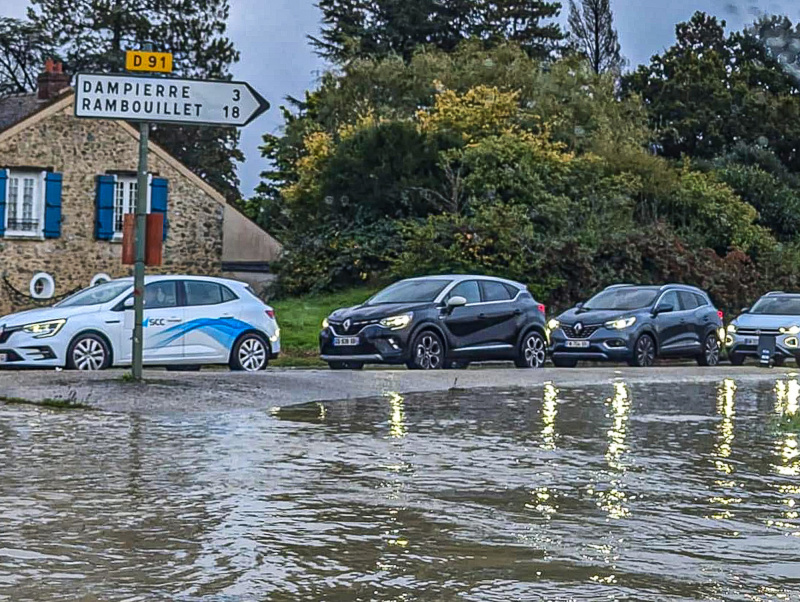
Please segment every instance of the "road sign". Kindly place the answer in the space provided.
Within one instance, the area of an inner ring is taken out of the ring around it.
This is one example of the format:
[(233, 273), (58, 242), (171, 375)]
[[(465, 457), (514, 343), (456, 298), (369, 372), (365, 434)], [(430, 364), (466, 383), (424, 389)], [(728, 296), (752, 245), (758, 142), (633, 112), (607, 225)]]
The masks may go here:
[(129, 71), (140, 71), (170, 73), (173, 71), (173, 55), (168, 53), (162, 53), (143, 51), (126, 51), (126, 69)]
[(118, 75), (78, 74), (76, 81), (75, 116), (84, 118), (117, 119), (134, 122), (163, 123), (177, 123), (191, 125), (213, 125), (243, 127), (269, 109), (270, 104), (248, 84), (243, 82), (216, 81)]

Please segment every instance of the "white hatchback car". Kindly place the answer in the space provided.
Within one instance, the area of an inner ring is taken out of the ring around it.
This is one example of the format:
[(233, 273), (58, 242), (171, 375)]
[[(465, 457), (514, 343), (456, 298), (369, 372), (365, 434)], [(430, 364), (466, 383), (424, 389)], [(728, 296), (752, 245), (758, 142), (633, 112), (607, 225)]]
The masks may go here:
[[(269, 360), (280, 353), (280, 332), (273, 309), (262, 302), (246, 284), (219, 278), (184, 276), (153, 276), (145, 280), (144, 363), (148, 366), (161, 366), (171, 369), (196, 369), (204, 365), (228, 365), (231, 369), (253, 372), (265, 369)], [(84, 290), (49, 308), (27, 311), (0, 318), (0, 367), (63, 367), (81, 370), (100, 370), (114, 366), (129, 366), (132, 362), (132, 337), (134, 322), (132, 278), (107, 282)]]

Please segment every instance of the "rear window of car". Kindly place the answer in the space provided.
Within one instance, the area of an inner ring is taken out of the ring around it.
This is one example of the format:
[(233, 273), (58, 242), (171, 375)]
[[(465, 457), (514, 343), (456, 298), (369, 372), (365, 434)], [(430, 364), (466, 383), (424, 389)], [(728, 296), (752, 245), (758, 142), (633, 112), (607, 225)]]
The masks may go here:
[(689, 292), (681, 291), (679, 295), (682, 307), (685, 310), (693, 310), (699, 307), (697, 296), (693, 293)]
[(482, 281), (480, 284), (482, 291), (482, 297), (484, 302), (506, 301), (512, 299), (512, 296), (508, 288), (502, 283), (490, 281)]
[(221, 304), (223, 301), (223, 294), (222, 287), (218, 284), (209, 282), (189, 281), (184, 283), (186, 294), (186, 303), (190, 306), (200, 306)]

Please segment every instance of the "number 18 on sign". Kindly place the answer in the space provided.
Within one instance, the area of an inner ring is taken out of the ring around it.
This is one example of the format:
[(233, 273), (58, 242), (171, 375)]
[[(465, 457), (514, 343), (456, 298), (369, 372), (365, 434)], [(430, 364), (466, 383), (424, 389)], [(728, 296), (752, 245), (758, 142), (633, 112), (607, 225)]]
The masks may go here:
[(78, 74), (77, 78), (75, 111), (76, 117), (89, 118), (114, 119), (143, 122), (192, 124), (199, 125), (244, 126), (269, 109), (270, 104), (248, 84), (243, 82), (213, 81), (202, 81), (186, 79), (116, 75)]

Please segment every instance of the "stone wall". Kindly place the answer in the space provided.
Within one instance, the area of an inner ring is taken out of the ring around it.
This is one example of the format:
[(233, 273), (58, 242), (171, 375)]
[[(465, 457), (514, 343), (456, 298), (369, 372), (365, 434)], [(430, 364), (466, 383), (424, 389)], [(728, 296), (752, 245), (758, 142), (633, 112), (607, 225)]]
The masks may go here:
[[(39, 272), (49, 273), (55, 280), (57, 296), (88, 285), (96, 274), (105, 273), (113, 277), (130, 276), (133, 268), (121, 264), (121, 245), (115, 242), (97, 241), (94, 236), (96, 176), (113, 170), (136, 171), (138, 162), (138, 143), (129, 130), (115, 122), (77, 119), (71, 114), (74, 108), (70, 105), (7, 139), (0, 139), (0, 168), (23, 166), (45, 167), (63, 175), (61, 238), (51, 240), (23, 240), (0, 237), (0, 275), (4, 274), (16, 289), (28, 292), (31, 279)], [(164, 252), (164, 264), (161, 268), (149, 269), (149, 273), (184, 273), (217, 276), (221, 270), (224, 206), (171, 164), (152, 152), (149, 156), (149, 172), (169, 180), (168, 235)], [(0, 278), (0, 317), (31, 304), (15, 300)]]

